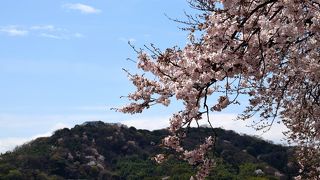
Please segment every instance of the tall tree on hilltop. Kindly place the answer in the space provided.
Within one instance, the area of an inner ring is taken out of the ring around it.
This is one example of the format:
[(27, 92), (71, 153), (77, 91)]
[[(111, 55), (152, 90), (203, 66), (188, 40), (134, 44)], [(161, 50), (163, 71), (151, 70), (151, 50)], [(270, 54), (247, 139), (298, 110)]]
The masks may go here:
[[(296, 179), (320, 179), (320, 55), (320, 0), (315, 0), (189, 0), (190, 5), (201, 11), (201, 15), (189, 17), (186, 30), (190, 30), (189, 43), (184, 47), (174, 47), (161, 51), (156, 48), (151, 48), (147, 51), (138, 51), (138, 68), (153, 75), (155, 79), (151, 79), (141, 74), (127, 74), (138, 90), (127, 96), (132, 103), (118, 110), (125, 113), (140, 113), (145, 109), (157, 104), (170, 105), (170, 100), (183, 101), (184, 109), (172, 115), (169, 129), (172, 134), (163, 140), (163, 144), (173, 149), (191, 164), (198, 165), (200, 171), (192, 178), (203, 179), (208, 175), (210, 168), (214, 164), (214, 160), (207, 159), (205, 155), (207, 151), (214, 143), (214, 137), (208, 137), (203, 145), (191, 151), (185, 150), (181, 143), (181, 138), (188, 138), (183, 127), (189, 127), (192, 122), (207, 121), (210, 125), (209, 112), (221, 111), (233, 104), (240, 104), (239, 97), (244, 96), (249, 98), (249, 103), (244, 112), (237, 117), (245, 120), (259, 114), (259, 121), (254, 122), (254, 128), (268, 130), (279, 118), (289, 130), (286, 134), (289, 141), (298, 145), (297, 157), (301, 166), (301, 175)], [(164, 155), (159, 155), (154, 158), (159, 161), (164, 160)]]

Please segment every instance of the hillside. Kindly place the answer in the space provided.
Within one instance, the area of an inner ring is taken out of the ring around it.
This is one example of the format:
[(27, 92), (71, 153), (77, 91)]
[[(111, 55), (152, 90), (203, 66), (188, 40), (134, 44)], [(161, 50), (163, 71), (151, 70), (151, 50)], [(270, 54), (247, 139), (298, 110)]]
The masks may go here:
[[(195, 172), (194, 167), (178, 160), (171, 154), (168, 161), (160, 165), (155, 164), (150, 158), (154, 155), (161, 152), (169, 153), (171, 151), (158, 146), (162, 138), (167, 135), (168, 131), (164, 130), (149, 131), (147, 130), (138, 130), (133, 127), (129, 128), (120, 124), (111, 124), (100, 122), (88, 122), (81, 125), (77, 125), (71, 129), (62, 129), (55, 132), (51, 137), (39, 138), (31, 142), (17, 148), (12, 152), (5, 153), (0, 156), (0, 179), (89, 179), (160, 179), (164, 178), (175, 179), (189, 179), (190, 175)], [(221, 129), (214, 129), (218, 136), (216, 147), (214, 151), (210, 154), (216, 156), (216, 168), (211, 172), (211, 176), (207, 179), (290, 179), (298, 171), (292, 156), (292, 148), (275, 145), (257, 138), (244, 135), (240, 135), (232, 131), (228, 131)], [(184, 144), (190, 148), (195, 144), (199, 144), (199, 140), (213, 133), (211, 128), (193, 128), (189, 129), (189, 138)]]

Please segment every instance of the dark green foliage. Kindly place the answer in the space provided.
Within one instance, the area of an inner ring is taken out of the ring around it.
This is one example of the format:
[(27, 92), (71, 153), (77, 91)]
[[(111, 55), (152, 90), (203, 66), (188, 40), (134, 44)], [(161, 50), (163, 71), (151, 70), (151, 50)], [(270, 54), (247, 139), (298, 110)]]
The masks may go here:
[[(160, 165), (157, 164), (150, 158), (158, 153), (165, 153), (169, 154), (172, 151), (159, 147), (161, 139), (169, 133), (165, 130), (157, 130), (152, 132), (145, 130), (138, 130), (133, 127), (128, 128), (122, 125), (116, 124), (106, 124), (102, 122), (89, 122), (82, 125), (78, 125), (71, 129), (62, 129), (55, 132), (51, 137), (45, 138), (39, 138), (29, 143), (16, 148), (13, 152), (4, 153), (0, 157), (0, 179), (47, 179), (51, 180), (70, 179), (108, 179), (112, 180), (129, 179), (159, 179), (167, 177), (178, 180), (189, 179), (191, 175), (197, 172), (195, 168), (183, 161), (172, 155), (169, 156), (167, 161)], [(294, 158), (290, 156), (292, 151), (291, 148), (271, 144), (255, 137), (246, 136), (246, 135), (241, 136), (232, 131), (227, 131), (220, 129), (214, 129), (218, 136), (215, 149), (208, 154), (215, 157), (216, 166), (208, 179), (223, 180), (236, 179), (245, 179), (260, 180), (277, 178), (274, 175), (275, 172), (283, 173), (284, 177), (290, 179), (297, 171), (297, 167), (294, 162)], [(201, 129), (189, 128), (188, 141), (183, 141), (183, 144), (189, 149), (194, 148), (196, 144), (203, 141), (206, 136), (213, 135), (213, 129), (208, 128), (199, 128)], [(255, 171), (259, 169), (265, 173), (261, 175), (255, 174)]]

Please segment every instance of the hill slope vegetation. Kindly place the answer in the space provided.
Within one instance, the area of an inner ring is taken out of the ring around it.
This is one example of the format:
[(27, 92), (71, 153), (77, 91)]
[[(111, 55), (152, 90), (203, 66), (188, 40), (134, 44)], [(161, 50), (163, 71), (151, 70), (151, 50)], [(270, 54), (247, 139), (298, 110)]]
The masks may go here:
[[(50, 137), (39, 138), (28, 143), (18, 147), (13, 151), (0, 155), (0, 179), (50, 179), (54, 180), (67, 179), (172, 179), (189, 179), (196, 169), (172, 155), (163, 164), (159, 165), (154, 162), (151, 157), (158, 153), (165, 153), (170, 154), (170, 150), (160, 147), (161, 139), (169, 133), (165, 130), (157, 130), (153, 131), (143, 130), (138, 130), (133, 127), (129, 128), (120, 124), (112, 124), (96, 121), (77, 125), (71, 129), (66, 128), (57, 131)], [(214, 130), (217, 135), (217, 139), (216, 148), (210, 152), (211, 156), (215, 155), (216, 167), (212, 170), (211, 175), (208, 179), (250, 179), (254, 180), (273, 179), (291, 179), (297, 172), (297, 167), (292, 155), (292, 148), (272, 144), (258, 138), (245, 135), (240, 135), (232, 131), (228, 131), (218, 128)], [(199, 144), (205, 137), (213, 134), (213, 128), (190, 128), (188, 141), (184, 142), (187, 147), (193, 148), (195, 144)]]

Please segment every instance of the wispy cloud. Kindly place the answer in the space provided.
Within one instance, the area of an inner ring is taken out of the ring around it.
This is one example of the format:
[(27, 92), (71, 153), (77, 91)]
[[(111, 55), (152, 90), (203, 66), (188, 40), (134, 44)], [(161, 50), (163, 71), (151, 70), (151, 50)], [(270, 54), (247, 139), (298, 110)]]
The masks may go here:
[(49, 24), (47, 25), (33, 25), (28, 27), (24, 27), (15, 25), (11, 25), (0, 27), (0, 33), (3, 33), (9, 36), (24, 36), (31, 35), (46, 38), (56, 39), (63, 40), (74, 38), (82, 38), (86, 37), (81, 33), (77, 32), (71, 32), (67, 29), (54, 26), (54, 25)]
[(131, 37), (132, 38), (119, 37), (118, 40), (126, 43), (131, 42), (136, 42), (136, 39)]
[(40, 33), (39, 36), (41, 37), (54, 39), (61, 40), (65, 40), (73, 38), (82, 38), (86, 37), (82, 34), (80, 33)]
[(52, 34), (46, 33), (41, 33), (39, 36), (47, 38), (58, 39), (66, 39), (66, 37), (59, 35)]
[(69, 9), (73, 10), (77, 10), (84, 14), (97, 14), (103, 12), (99, 9), (97, 9), (91, 6), (85, 4), (77, 3), (66, 3), (68, 4), (64, 4), (63, 7)]
[(73, 32), (72, 37), (79, 38), (84, 38), (86, 36), (81, 33), (74, 33)]
[(33, 25), (35, 26), (31, 26), (30, 29), (33, 30), (43, 30), (56, 31), (57, 29), (55, 26), (51, 25)]
[(40, 37), (55, 39), (66, 39), (77, 38), (81, 38), (85, 37), (84, 35), (78, 32), (73, 33), (66, 29), (62, 28), (56, 27), (53, 25), (38, 25), (30, 27), (31, 30), (38, 32)]
[(26, 36), (29, 32), (29, 31), (20, 27), (11, 25), (10, 26), (0, 27), (0, 32), (2, 32), (10, 36)]

